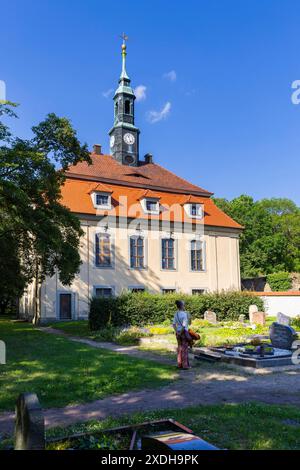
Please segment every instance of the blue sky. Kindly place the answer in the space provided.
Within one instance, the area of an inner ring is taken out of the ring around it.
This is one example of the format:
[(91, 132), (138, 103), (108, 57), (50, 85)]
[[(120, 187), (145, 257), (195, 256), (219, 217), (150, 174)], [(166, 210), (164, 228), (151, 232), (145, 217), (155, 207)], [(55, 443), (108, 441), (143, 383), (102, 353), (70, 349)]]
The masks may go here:
[(0, 80), (5, 80), (8, 99), (20, 103), (19, 114), (20, 118), (13, 127), (18, 136), (29, 137), (31, 126), (39, 122), (49, 111), (70, 118), (80, 138), (92, 147), (93, 143), (102, 143), (105, 152), (109, 151), (108, 132), (113, 122), (113, 104), (109, 90), (116, 88), (121, 68), (120, 41), (119, 35), (124, 31), (129, 35), (127, 68), (133, 87), (138, 87), (142, 98), (136, 105), (136, 124), (141, 128), (140, 155), (151, 152), (157, 162), (187, 179), (213, 192), (216, 196), (232, 198), (246, 192), (256, 199), (264, 197), (288, 197), (300, 204), (299, 178), (300, 170), (300, 105), (291, 104), (292, 82), (300, 78), (300, 2), (296, 0), (223, 0), (150, 1), (42, 0), (11, 0), (1, 4), (1, 27), (0, 32), (1, 54)]

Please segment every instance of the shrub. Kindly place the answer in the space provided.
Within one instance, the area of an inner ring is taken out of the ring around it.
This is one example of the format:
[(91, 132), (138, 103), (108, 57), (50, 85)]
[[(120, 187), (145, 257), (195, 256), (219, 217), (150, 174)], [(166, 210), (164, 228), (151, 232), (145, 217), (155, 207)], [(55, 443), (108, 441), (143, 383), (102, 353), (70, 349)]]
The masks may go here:
[(154, 335), (165, 335), (174, 333), (174, 331), (173, 327), (169, 325), (169, 326), (160, 325), (156, 325), (154, 326), (149, 326), (149, 331)]
[(292, 318), (291, 323), (291, 325), (294, 329), (299, 330), (300, 330), (300, 316), (299, 316)]
[(98, 298), (94, 297), (91, 302), (89, 314), (89, 327), (92, 331), (96, 330), (100, 330), (100, 329), (113, 324), (112, 319), (116, 310), (117, 306), (117, 299), (113, 298)]
[(143, 337), (151, 337), (152, 335), (150, 331), (146, 329), (142, 329), (137, 327), (132, 327), (130, 328), (124, 329), (122, 330), (116, 335), (115, 340), (118, 344), (125, 345), (134, 345), (139, 343), (139, 339)]
[(168, 322), (166, 326), (171, 324), (176, 309), (175, 304), (176, 300), (181, 299), (185, 301), (187, 311), (191, 313), (193, 319), (203, 319), (204, 312), (209, 309), (215, 311), (219, 321), (225, 320), (237, 320), (240, 314), (244, 314), (248, 318), (248, 309), (251, 304), (256, 304), (260, 311), (264, 309), (263, 302), (259, 297), (247, 292), (226, 292), (205, 294), (200, 296), (194, 296), (181, 293), (161, 295), (163, 294), (137, 293), (126, 292), (117, 297), (108, 299), (104, 298), (93, 298), (91, 304), (89, 318), (89, 325), (91, 330), (98, 330), (108, 325), (117, 326), (131, 325), (142, 326), (151, 324), (160, 324)]
[(95, 338), (97, 341), (110, 342), (114, 342), (116, 338), (120, 332), (120, 327), (115, 327), (111, 325), (108, 325), (96, 331)]
[(269, 274), (267, 277), (267, 281), (271, 287), (272, 291), (286, 291), (292, 288), (292, 280), (289, 273), (287, 272), (276, 272), (278, 273)]

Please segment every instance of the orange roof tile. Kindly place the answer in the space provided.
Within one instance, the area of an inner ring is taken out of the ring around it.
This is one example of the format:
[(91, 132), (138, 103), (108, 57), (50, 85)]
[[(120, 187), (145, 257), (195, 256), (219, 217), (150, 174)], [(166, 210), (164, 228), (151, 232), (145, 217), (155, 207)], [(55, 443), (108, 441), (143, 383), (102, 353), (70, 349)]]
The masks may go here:
[(124, 187), (123, 185), (111, 184), (106, 184), (107, 189), (112, 193), (112, 210), (103, 210), (95, 209), (92, 202), (91, 193), (98, 187), (98, 183), (90, 180), (81, 179), (77, 178), (67, 178), (65, 183), (62, 188), (62, 203), (75, 213), (83, 214), (100, 215), (104, 214), (120, 216), (126, 216), (132, 218), (142, 218), (146, 219), (151, 218), (163, 220), (179, 221), (180, 222), (184, 220), (193, 223), (202, 223), (211, 226), (240, 229), (243, 228), (236, 222), (219, 209), (209, 197), (199, 196), (193, 199), (197, 202), (204, 205), (204, 220), (188, 218), (188, 217), (181, 203), (188, 198), (189, 194), (184, 195), (173, 192), (165, 191), (155, 191), (156, 196), (160, 198), (160, 203), (161, 211), (159, 215), (150, 215), (143, 212), (139, 199), (144, 195), (145, 191), (143, 188), (135, 187)]

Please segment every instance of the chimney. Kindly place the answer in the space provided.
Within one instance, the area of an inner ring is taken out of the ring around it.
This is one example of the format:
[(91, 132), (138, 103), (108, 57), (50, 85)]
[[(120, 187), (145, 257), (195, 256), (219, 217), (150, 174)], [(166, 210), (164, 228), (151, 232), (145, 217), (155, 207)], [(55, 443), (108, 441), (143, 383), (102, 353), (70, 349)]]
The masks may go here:
[(102, 154), (101, 149), (101, 145), (99, 144), (94, 144), (93, 149), (94, 153), (98, 155), (101, 155)]
[(153, 155), (149, 153), (147, 153), (144, 157), (144, 159), (147, 164), (152, 163), (153, 163)]

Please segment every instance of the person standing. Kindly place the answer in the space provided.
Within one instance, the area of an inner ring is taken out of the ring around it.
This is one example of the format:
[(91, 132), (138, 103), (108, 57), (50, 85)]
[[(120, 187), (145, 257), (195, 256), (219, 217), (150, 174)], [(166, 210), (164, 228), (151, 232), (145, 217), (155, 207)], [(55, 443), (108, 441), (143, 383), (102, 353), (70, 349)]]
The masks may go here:
[(190, 337), (188, 330), (191, 319), (190, 314), (185, 311), (185, 303), (181, 300), (177, 300), (175, 303), (177, 307), (177, 312), (175, 313), (172, 326), (173, 326), (175, 332), (178, 345), (177, 360), (177, 364), (178, 368), (183, 369), (190, 369), (189, 361), (188, 352)]

